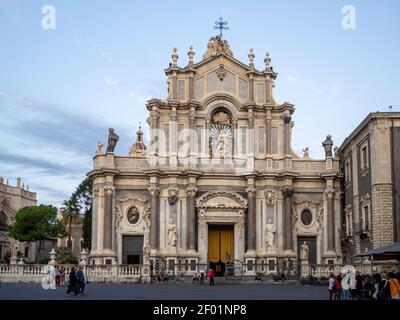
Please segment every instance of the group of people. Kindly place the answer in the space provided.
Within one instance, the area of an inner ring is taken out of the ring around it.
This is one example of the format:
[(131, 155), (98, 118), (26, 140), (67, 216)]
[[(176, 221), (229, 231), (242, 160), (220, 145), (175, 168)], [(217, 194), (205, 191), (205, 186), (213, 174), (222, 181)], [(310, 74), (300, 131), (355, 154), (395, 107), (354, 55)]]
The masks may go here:
[(57, 287), (66, 285), (65, 284), (65, 273), (66, 271), (64, 267), (62, 266), (60, 267), (56, 265), (55, 268), (55, 279), (56, 285)]
[(358, 271), (355, 276), (350, 274), (341, 274), (335, 275), (332, 273), (329, 278), (328, 284), (329, 300), (364, 300), (364, 299), (368, 300), (372, 299), (379, 300), (400, 300), (400, 274), (396, 274), (392, 272), (388, 273), (386, 276), (378, 274), (362, 276)]
[(66, 295), (70, 295), (68, 294), (73, 293), (76, 295), (83, 295), (84, 293), (85, 286), (86, 280), (85, 275), (83, 269), (81, 266), (77, 269), (74, 267), (71, 268), (69, 275), (69, 281), (67, 290)]

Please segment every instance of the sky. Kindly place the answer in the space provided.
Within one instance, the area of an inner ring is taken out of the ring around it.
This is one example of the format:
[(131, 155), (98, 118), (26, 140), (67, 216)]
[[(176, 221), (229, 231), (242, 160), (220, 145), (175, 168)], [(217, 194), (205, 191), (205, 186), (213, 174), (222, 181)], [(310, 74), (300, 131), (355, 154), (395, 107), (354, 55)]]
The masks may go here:
[[(248, 49), (254, 48), (256, 68), (263, 69), (264, 54), (269, 50), (274, 71), (279, 72), (273, 97), (280, 102), (289, 101), (295, 105), (292, 147), (299, 155), (304, 147), (309, 146), (311, 158), (323, 158), (323, 149), (321, 143), (329, 133), (338, 146), (370, 112), (391, 110), (400, 112), (400, 61), (399, 57), (400, 1), (393, 0), (369, 1), (301, 1), (293, 0), (273, 1), (221, 0), (183, 1), (61, 0), (31, 1), (0, 0), (0, 173), (14, 185), (17, 176), (37, 194), (38, 202), (58, 206), (69, 197), (92, 166), (94, 154), (99, 140), (106, 144), (109, 127), (113, 127), (120, 137), (115, 153), (126, 155), (135, 139), (135, 134), (140, 121), (147, 141), (148, 135), (146, 100), (153, 97), (165, 99), (167, 87), (164, 71), (171, 60), (172, 48), (177, 47), (179, 56), (178, 65), (186, 66), (188, 46), (193, 45), (196, 63), (205, 51), (209, 38), (217, 33), (213, 28), (215, 21), (222, 17), (228, 22), (229, 29), (224, 34), (236, 58), (248, 64)], [(43, 9), (46, 4), (55, 8), (55, 25), (48, 23), (48, 11)]]

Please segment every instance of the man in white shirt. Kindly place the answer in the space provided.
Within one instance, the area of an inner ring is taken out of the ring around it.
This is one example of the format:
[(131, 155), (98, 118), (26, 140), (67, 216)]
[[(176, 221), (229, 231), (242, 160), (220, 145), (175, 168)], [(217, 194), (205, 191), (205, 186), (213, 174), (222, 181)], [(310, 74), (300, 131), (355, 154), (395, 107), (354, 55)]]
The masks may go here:
[(333, 300), (334, 295), (335, 281), (335, 275), (332, 273), (330, 276), (328, 283), (329, 296), (329, 300)]

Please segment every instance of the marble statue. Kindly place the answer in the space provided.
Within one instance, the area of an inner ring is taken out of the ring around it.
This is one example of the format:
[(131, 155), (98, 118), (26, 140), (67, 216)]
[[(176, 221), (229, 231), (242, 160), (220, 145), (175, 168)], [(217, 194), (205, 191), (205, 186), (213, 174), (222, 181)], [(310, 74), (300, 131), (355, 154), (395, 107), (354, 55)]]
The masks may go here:
[(169, 219), (168, 232), (168, 247), (173, 248), (177, 247), (176, 246), (177, 234), (177, 227), (173, 219), (171, 218)]
[(302, 151), (303, 151), (303, 159), (310, 159), (309, 152), (309, 147), (305, 147)]
[(274, 247), (275, 245), (275, 236), (276, 228), (274, 224), (273, 225), (272, 220), (270, 217), (266, 226), (265, 232), (266, 230), (266, 235), (265, 240), (267, 247)]
[(113, 153), (115, 149), (117, 143), (119, 139), (119, 136), (115, 133), (113, 128), (109, 128), (109, 136), (108, 141), (107, 152), (109, 152)]
[(309, 248), (306, 241), (305, 240), (301, 246), (300, 255), (300, 259), (303, 260), (308, 260), (309, 256)]
[(332, 157), (332, 148), (333, 144), (332, 137), (331, 135), (327, 135), (326, 140), (322, 142), (322, 144), (325, 150), (325, 156), (328, 157)]
[(96, 155), (102, 155), (103, 153), (102, 149), (104, 145), (99, 141), (98, 140), (97, 152), (96, 150)]

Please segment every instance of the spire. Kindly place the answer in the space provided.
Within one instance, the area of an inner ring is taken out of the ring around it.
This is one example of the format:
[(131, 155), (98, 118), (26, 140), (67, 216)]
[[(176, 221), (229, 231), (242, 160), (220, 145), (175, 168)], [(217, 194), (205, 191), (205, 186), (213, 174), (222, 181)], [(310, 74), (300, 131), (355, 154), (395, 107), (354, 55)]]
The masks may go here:
[(136, 140), (135, 142), (130, 149), (129, 154), (129, 156), (134, 157), (142, 155), (145, 153), (146, 147), (143, 141), (143, 133), (141, 129), (141, 124), (139, 121), (139, 127), (136, 133)]
[(254, 58), (255, 56), (253, 52), (253, 48), (250, 48), (250, 51), (248, 55), (249, 59), (249, 66), (252, 68), (254, 68)]
[(172, 67), (177, 67), (178, 54), (177, 53), (177, 48), (173, 48), (173, 52), (171, 56), (172, 58)]
[(141, 129), (141, 122), (139, 122), (139, 127), (137, 132), (136, 133), (136, 143), (138, 142), (142, 142), (143, 144), (143, 133)]
[(193, 58), (195, 54), (194, 50), (193, 52), (193, 47), (194, 46), (190, 45), (189, 50), (188, 54), (187, 52), (189, 59), (189, 64), (187, 65), (192, 66), (193, 64)]
[(270, 52), (266, 52), (266, 55), (264, 60), (265, 64), (265, 70), (268, 71), (270, 70), (270, 66), (271, 60), (269, 53)]

